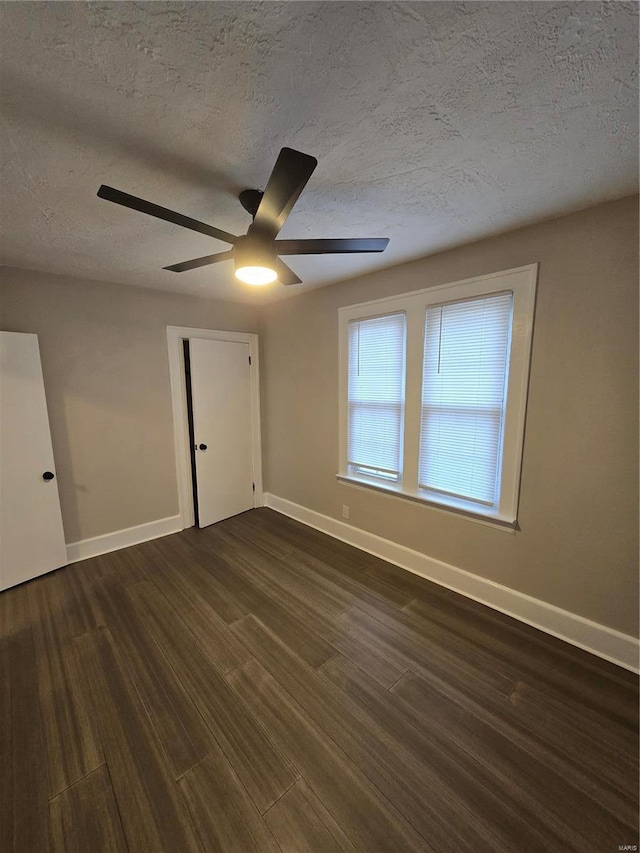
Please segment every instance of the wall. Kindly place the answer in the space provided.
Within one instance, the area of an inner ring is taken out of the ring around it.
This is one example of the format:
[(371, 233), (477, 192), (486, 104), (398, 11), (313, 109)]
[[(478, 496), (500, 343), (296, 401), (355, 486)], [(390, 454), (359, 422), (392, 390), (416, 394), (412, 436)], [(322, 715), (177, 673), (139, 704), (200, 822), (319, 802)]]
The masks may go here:
[[(341, 519), (343, 503), (350, 506), (350, 524), (635, 637), (638, 630), (638, 198), (631, 197), (476, 243), (267, 306), (261, 312), (263, 431), (266, 491), (332, 517)], [(528, 264), (540, 263), (520, 503), (519, 531), (511, 534), (401, 499), (337, 483), (338, 447), (338, 307)]]
[(73, 542), (175, 515), (178, 510), (166, 333), (166, 325), (253, 332), (259, 328), (256, 309), (242, 305), (157, 292), (148, 289), (49, 275), (31, 271), (5, 268), (0, 271), (0, 325), (3, 330), (37, 333), (39, 337), (66, 541)]

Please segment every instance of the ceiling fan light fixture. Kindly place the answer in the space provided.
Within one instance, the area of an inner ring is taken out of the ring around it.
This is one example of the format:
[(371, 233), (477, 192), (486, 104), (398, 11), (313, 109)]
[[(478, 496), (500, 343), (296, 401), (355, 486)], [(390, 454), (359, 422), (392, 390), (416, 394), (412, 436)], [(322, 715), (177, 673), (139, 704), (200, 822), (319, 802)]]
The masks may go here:
[(236, 266), (235, 275), (240, 281), (250, 285), (266, 285), (276, 280), (277, 274), (275, 270), (269, 267), (263, 266), (254, 266), (246, 265), (240, 267)]
[(277, 277), (276, 266), (276, 252), (273, 242), (253, 233), (238, 239), (234, 246), (235, 274), (240, 281), (252, 285), (264, 285), (275, 281)]

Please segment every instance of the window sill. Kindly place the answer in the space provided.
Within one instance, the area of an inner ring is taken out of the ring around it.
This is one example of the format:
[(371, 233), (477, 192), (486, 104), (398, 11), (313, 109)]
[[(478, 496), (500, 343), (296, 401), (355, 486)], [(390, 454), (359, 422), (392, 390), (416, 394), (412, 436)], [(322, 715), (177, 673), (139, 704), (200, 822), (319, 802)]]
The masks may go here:
[(422, 505), (436, 511), (460, 516), (472, 522), (484, 525), (510, 533), (515, 533), (518, 528), (516, 520), (511, 521), (490, 516), (464, 508), (434, 502), (422, 496), (404, 491), (399, 487), (375, 482), (368, 480), (345, 475), (337, 474), (336, 479), (341, 484), (374, 491)]

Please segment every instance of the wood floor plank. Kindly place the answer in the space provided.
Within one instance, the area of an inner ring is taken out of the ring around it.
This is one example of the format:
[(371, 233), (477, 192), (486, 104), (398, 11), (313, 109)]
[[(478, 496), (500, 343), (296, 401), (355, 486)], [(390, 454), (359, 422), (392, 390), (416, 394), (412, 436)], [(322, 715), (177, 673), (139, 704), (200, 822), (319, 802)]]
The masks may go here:
[(27, 584), (22, 584), (0, 592), (0, 638), (22, 630), (30, 626), (30, 617), (27, 594)]
[[(513, 717), (541, 742), (557, 753), (564, 755), (570, 765), (577, 764), (585, 771), (605, 780), (609, 785), (634, 801), (638, 802), (639, 748), (638, 732), (632, 732), (604, 715), (587, 712), (579, 701), (553, 695), (523, 681), (519, 681), (509, 697), (509, 707), (513, 709)], [(629, 779), (635, 779), (636, 785), (629, 791)]]
[[(269, 581), (284, 584), (288, 590), (301, 589), (300, 600), (305, 601), (335, 616), (362, 601), (370, 603), (374, 607), (397, 612), (407, 603), (407, 591), (392, 590), (386, 581), (379, 584), (381, 595), (375, 592), (377, 578), (371, 577), (364, 564), (362, 569), (350, 567), (352, 572), (348, 575), (342, 568), (319, 559), (307, 549), (283, 542), (278, 533), (278, 515), (269, 509), (260, 509), (228, 520), (225, 524), (224, 539), (228, 539), (226, 532), (229, 527), (234, 540), (244, 542), (246, 546), (242, 553), (247, 560), (254, 553), (275, 555), (275, 560), (262, 560), (268, 568)], [(201, 551), (208, 548), (218, 550), (220, 524), (199, 532), (200, 547)], [(370, 560), (407, 575), (407, 573), (366, 554)], [(300, 579), (300, 583), (294, 586), (287, 582), (291, 572)], [(325, 594), (334, 600), (331, 605), (326, 605)], [(428, 584), (423, 579), (409, 575), (413, 580)], [(320, 589), (320, 594), (310, 594), (314, 587)], [(440, 590), (435, 584), (429, 584), (429, 588)], [(415, 592), (413, 585), (409, 593), (413, 596)], [(238, 527), (244, 535), (239, 536)], [(350, 556), (354, 549), (349, 549)]]
[(513, 789), (512, 780), (498, 777), (473, 753), (460, 747), (441, 728), (432, 725), (429, 714), (419, 715), (399, 702), (395, 694), (384, 690), (361, 670), (345, 658), (339, 657), (327, 663), (319, 672), (339, 690), (339, 694), (349, 696), (374, 719), (383, 730), (437, 772), (438, 776), (465, 800), (467, 811), (474, 816), (475, 822), (488, 824), (507, 850), (517, 837), (523, 850), (543, 850), (549, 853), (584, 849), (574, 845), (566, 831), (566, 826), (552, 814), (546, 814), (540, 802)]
[(227, 624), (220, 620), (206, 602), (192, 596), (189, 602), (179, 602), (172, 598), (169, 602), (194, 636), (200, 648), (204, 650), (220, 672), (224, 674), (239, 665), (245, 662), (250, 658), (250, 654), (229, 629)]
[(183, 573), (179, 582), (166, 586), (162, 578), (155, 584), (157, 588), (164, 590), (166, 599), (177, 615), (187, 626), (205, 653), (217, 668), (223, 674), (249, 659), (250, 656), (246, 649), (229, 629), (227, 623), (219, 617), (217, 612), (191, 583), (191, 575)]
[(457, 791), (466, 779), (442, 761), (441, 769), (452, 771), (447, 775), (434, 769), (435, 752), (430, 763), (421, 761), (349, 696), (336, 690), (300, 659), (252, 615), (236, 623), (234, 627), (258, 660), (316, 723), (375, 784), (411, 825), (440, 850), (452, 846), (465, 851), (509, 851), (511, 842), (504, 838), (499, 827), (486, 825)]
[(468, 642), (450, 633), (439, 632), (426, 625), (419, 632), (411, 623), (412, 617), (406, 614), (382, 612), (364, 604), (360, 607), (354, 607), (340, 618), (341, 623), (358, 628), (370, 638), (370, 643), (384, 647), (388, 658), (396, 661), (399, 667), (416, 671), (426, 668), (430, 673), (439, 673), (461, 689), (480, 695), (491, 693), (504, 698), (509, 695), (517, 680), (517, 672), (497, 667), (489, 654), (475, 648)]
[(187, 803), (202, 844), (205, 851), (223, 851), (229, 853), (281, 853), (272, 834), (221, 749), (216, 748), (211, 754), (179, 780), (179, 785)]
[[(352, 659), (385, 687), (394, 684), (408, 668), (402, 663), (391, 658), (386, 648), (379, 648), (367, 633), (352, 625), (346, 627), (339, 617), (333, 617), (324, 609), (318, 606), (316, 597), (311, 595), (305, 597), (300, 591), (293, 590), (285, 583), (279, 583), (258, 560), (249, 564), (244, 560), (230, 558), (228, 565), (238, 572), (259, 591), (261, 598), (253, 597), (255, 614), (289, 645), (296, 648), (297, 652), (313, 667), (320, 666), (338, 652)], [(301, 632), (301, 623), (315, 635), (308, 643), (304, 642), (306, 635)], [(285, 609), (296, 621), (277, 619)], [(309, 575), (310, 571), (296, 555), (294, 559)], [(318, 647), (317, 638), (322, 638), (326, 643)], [(229, 586), (237, 588), (230, 579)]]
[(394, 619), (398, 611), (391, 612), (374, 609), (380, 619), (373, 618), (370, 604), (365, 611), (356, 606), (340, 616), (337, 622), (338, 636), (331, 641), (338, 651), (360, 667), (384, 687), (389, 687), (411, 668), (420, 668), (423, 664), (431, 670), (436, 669), (467, 689), (481, 693), (489, 691), (506, 698), (517, 680), (498, 671), (490, 671), (485, 667), (479, 668), (474, 665), (473, 655), (457, 657), (440, 646), (429, 645), (418, 635), (408, 637), (400, 635), (392, 626), (402, 626)]
[(459, 635), (463, 635), (480, 650), (487, 651), (493, 659), (496, 667), (503, 670), (516, 670), (523, 679), (580, 699), (584, 707), (607, 713), (634, 730), (637, 719), (637, 680), (632, 674), (597, 659), (581, 650), (572, 648), (563, 642), (487, 608), (471, 607), (472, 602), (462, 604), (458, 595), (449, 599), (447, 608), (436, 607), (423, 600), (415, 600), (405, 607), (406, 612), (422, 619), (424, 625), (430, 625), (432, 630), (445, 630), (450, 627)]
[(129, 592), (143, 617), (154, 639), (173, 668), (180, 672), (183, 683), (204, 720), (229, 759), (235, 771), (248, 791), (260, 813), (264, 813), (299, 777), (299, 773), (259, 726), (194, 640), (193, 636), (175, 615), (162, 595), (150, 584), (141, 584), (130, 588)]
[(92, 712), (96, 717), (128, 847), (131, 853), (166, 853), (202, 851), (189, 816), (162, 752), (147, 723), (147, 716), (136, 691), (119, 662), (112, 637), (107, 628), (99, 628), (76, 639), (91, 696)]
[(47, 811), (48, 788), (34, 654), (31, 629), (24, 628), (0, 639), (0, 754), (1, 758), (0, 777), (0, 849), (14, 853), (45, 853), (49, 850)]
[[(291, 646), (312, 666), (319, 666), (339, 652), (353, 660), (386, 688), (395, 683), (407, 669), (403, 662), (399, 663), (390, 657), (387, 648), (379, 649), (370, 636), (356, 626), (346, 626), (317, 604), (317, 597), (292, 590), (286, 583), (281, 583), (258, 561), (248, 562), (242, 559), (229, 557), (224, 574), (229, 589), (237, 592), (246, 589), (247, 582), (253, 589), (245, 599), (247, 612), (252, 608), (256, 615)], [(307, 574), (315, 574), (296, 554), (293, 559)], [(233, 571), (242, 577), (239, 583), (235, 581)], [(362, 596), (349, 593), (352, 598), (360, 600)], [(311, 635), (306, 632), (302, 626), (306, 626)], [(217, 556), (216, 571), (220, 564)], [(284, 610), (290, 617), (282, 616)], [(326, 641), (319, 644), (319, 637)]]
[[(572, 689), (573, 674), (581, 683), (585, 676), (588, 683), (593, 682), (598, 690), (601, 685), (607, 684), (608, 690), (619, 701), (630, 696), (633, 701), (638, 695), (638, 678), (636, 674), (514, 618), (491, 608), (452, 590), (447, 590), (447, 601), (440, 613), (429, 608), (426, 613), (427, 618), (439, 621), (452, 619), (459, 623), (459, 628), (478, 629), (486, 635), (482, 638), (476, 637), (482, 645), (493, 637), (507, 642), (515, 655), (523, 655), (523, 663), (530, 657), (557, 672), (568, 689)], [(421, 612), (423, 607), (430, 602), (423, 596), (418, 596), (406, 609)]]
[(277, 559), (288, 558), (292, 552), (292, 547), (277, 536), (271, 536), (271, 513), (254, 512), (244, 513), (234, 517), (233, 524), (225, 525), (225, 529), (231, 533), (247, 537), (256, 541), (256, 532), (261, 549), (266, 553), (270, 554)]
[(79, 662), (73, 640), (74, 622), (69, 613), (70, 603), (65, 582), (60, 570), (29, 583), (28, 589), (43, 726), (50, 790), (50, 796), (54, 796), (89, 774), (104, 763), (103, 752), (87, 702), (85, 675)]
[(119, 581), (124, 587), (149, 580), (152, 564), (149, 559), (151, 543), (145, 542), (119, 551), (103, 555), (106, 567), (109, 573), (116, 573)]
[(352, 621), (341, 620), (336, 627), (331, 626), (335, 634), (331, 636), (332, 643), (339, 653), (347, 658), (362, 669), (383, 687), (387, 689), (397, 682), (408, 669), (406, 662), (393, 653), (391, 649), (368, 631), (364, 630)]
[(396, 588), (412, 599), (443, 602), (448, 598), (450, 591), (436, 583), (427, 581), (423, 578), (398, 566), (380, 559), (375, 559), (365, 564), (364, 571), (368, 578), (374, 578), (381, 583)]
[(357, 849), (351, 842), (327, 809), (304, 779), (300, 778), (269, 810), (265, 815), (265, 819), (273, 834), (277, 840), (282, 853), (338, 853), (356, 853)]
[(164, 589), (171, 592), (177, 596), (190, 597), (196, 592), (217, 614), (227, 625), (251, 612), (239, 602), (237, 598), (218, 582), (215, 576), (216, 559), (214, 555), (209, 555), (210, 572), (198, 562), (197, 551), (187, 538), (176, 541), (177, 536), (168, 536), (157, 542), (149, 543), (154, 562), (153, 580)]
[(116, 645), (121, 651), (129, 670), (129, 674), (138, 691), (155, 732), (158, 741), (166, 755), (176, 779), (200, 761), (216, 746), (216, 742), (176, 674), (167, 661), (136, 611), (130, 598), (119, 584), (114, 574), (101, 580), (97, 593), (101, 608)]
[(83, 560), (70, 564), (74, 566), (83, 574), (89, 575), (98, 579), (114, 572), (122, 565), (120, 561), (123, 549), (116, 552), (107, 553)]
[[(218, 528), (210, 534), (209, 543), (215, 542), (217, 553), (222, 549), (226, 561), (235, 565), (235, 558), (240, 556), (251, 569), (267, 578), (270, 584), (281, 586), (306, 601), (311, 601), (315, 607), (319, 608), (331, 616), (338, 616), (353, 604), (353, 596), (335, 583), (331, 583), (318, 574), (312, 573), (298, 566), (296, 560), (273, 556), (268, 547), (264, 547), (264, 537), (256, 538), (251, 531), (251, 525), (247, 523), (249, 529), (243, 530)], [(215, 534), (215, 539), (210, 538)]]
[(498, 705), (493, 713), (467, 696), (460, 694), (452, 697), (436, 689), (422, 678), (409, 672), (390, 691), (412, 708), (420, 719), (427, 717), (432, 727), (439, 727), (443, 733), (460, 747), (476, 757), (478, 761), (507, 783), (519, 789), (522, 796), (530, 797), (569, 828), (566, 833), (567, 848), (579, 841), (583, 849), (608, 849), (618, 839), (634, 834), (637, 816), (637, 804), (631, 804), (596, 778), (582, 774), (574, 768), (569, 769), (564, 761), (543, 748), (524, 730), (513, 726), (499, 712)]
[(100, 571), (94, 571), (90, 560), (66, 566), (64, 572), (57, 572), (57, 579), (61, 586), (64, 595), (65, 631), (67, 638), (74, 638), (104, 624), (105, 620), (98, 603), (96, 595), (96, 586), (103, 577), (114, 576)]
[(383, 603), (402, 607), (408, 604), (414, 596), (401, 590), (395, 589), (387, 583), (382, 583), (367, 573), (368, 561), (378, 559), (354, 547), (338, 541), (300, 523), (269, 510), (259, 510), (269, 514), (269, 520), (280, 539), (293, 547), (293, 554), (302, 553), (313, 558), (323, 565), (323, 572), (339, 577), (346, 588), (353, 590), (356, 594), (362, 592), (368, 595), (373, 595)]
[(319, 634), (310, 629), (298, 616), (295, 606), (290, 605), (291, 597), (274, 585), (266, 589), (255, 573), (251, 564), (241, 554), (237, 553), (233, 556), (222, 557), (216, 568), (217, 579), (226, 587), (229, 593), (235, 595), (251, 614), (255, 614), (288, 644), (294, 645), (302, 658), (313, 667), (318, 667), (336, 654), (336, 649)]
[(127, 853), (127, 846), (107, 767), (104, 765), (52, 799), (49, 804), (52, 850), (56, 853)]
[(336, 821), (357, 849), (365, 853), (400, 851), (404, 853), (424, 853), (437, 850), (418, 833), (370, 781), (324, 733), (307, 715), (261, 664), (253, 660), (226, 675), (227, 679), (255, 717), (289, 754), (311, 786), (318, 794)]

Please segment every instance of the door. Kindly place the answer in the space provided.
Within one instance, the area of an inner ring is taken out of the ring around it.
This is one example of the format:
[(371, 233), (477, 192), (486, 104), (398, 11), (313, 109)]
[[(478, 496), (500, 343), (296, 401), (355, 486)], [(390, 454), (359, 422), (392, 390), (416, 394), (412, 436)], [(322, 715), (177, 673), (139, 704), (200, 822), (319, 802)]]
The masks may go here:
[(245, 343), (216, 340), (190, 339), (190, 361), (196, 489), (198, 508), (198, 526), (203, 527), (252, 508), (254, 504), (254, 490), (249, 345)]
[(66, 564), (67, 559), (44, 388), (37, 334), (0, 332), (0, 591)]

